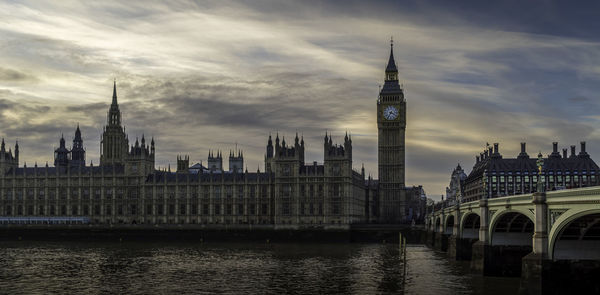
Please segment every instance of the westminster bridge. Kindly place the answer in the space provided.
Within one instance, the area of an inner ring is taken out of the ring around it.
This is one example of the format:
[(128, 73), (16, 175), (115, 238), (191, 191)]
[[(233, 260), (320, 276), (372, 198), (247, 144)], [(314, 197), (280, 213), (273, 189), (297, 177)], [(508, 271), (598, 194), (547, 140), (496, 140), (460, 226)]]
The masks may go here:
[(452, 204), (447, 202), (438, 203), (427, 217), (427, 243), (438, 250), (447, 251), (448, 256), (457, 260), (471, 260), (471, 269), (484, 275), (495, 276), (521, 276), (521, 292), (535, 294), (556, 292), (558, 287), (562, 289), (577, 289), (600, 292), (600, 284), (597, 280), (600, 276), (600, 187), (583, 188), (485, 199), (469, 202)]

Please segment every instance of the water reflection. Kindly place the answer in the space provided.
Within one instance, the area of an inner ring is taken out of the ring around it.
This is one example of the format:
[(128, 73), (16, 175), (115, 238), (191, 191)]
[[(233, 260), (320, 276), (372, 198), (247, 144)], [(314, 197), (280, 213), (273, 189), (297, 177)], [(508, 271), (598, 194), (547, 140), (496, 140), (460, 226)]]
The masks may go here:
[(331, 293), (346, 294), (398, 293), (415, 294), (479, 294), (485, 292), (501, 294), (515, 293), (518, 286), (518, 279), (501, 279), (467, 275), (464, 264), (449, 262), (443, 255), (421, 246), (409, 246), (407, 254), (408, 262), (406, 284), (402, 283), (402, 264), (399, 259), (397, 246), (376, 244), (261, 244), (127, 243), (83, 243), (77, 242), (49, 243), (1, 242), (0, 247), (0, 291), (13, 294), (82, 293), (96, 294), (103, 293), (137, 294), (160, 293), (255, 293), (278, 294), (284, 293), (319, 294)]

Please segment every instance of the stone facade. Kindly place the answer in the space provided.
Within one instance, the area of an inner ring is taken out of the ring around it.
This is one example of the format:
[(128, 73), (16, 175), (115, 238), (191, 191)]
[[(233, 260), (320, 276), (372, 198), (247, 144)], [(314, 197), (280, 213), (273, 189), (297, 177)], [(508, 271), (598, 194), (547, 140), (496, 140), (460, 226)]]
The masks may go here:
[[(494, 143), (493, 147), (489, 147), (477, 157), (472, 171), (464, 181), (464, 192), (463, 201), (467, 202), (480, 199), (485, 196), (489, 198), (503, 196), (517, 195), (537, 192), (538, 170), (536, 164), (537, 158), (530, 158), (526, 151), (526, 144), (521, 142), (521, 153), (515, 158), (503, 158), (499, 151), (499, 143)], [(586, 143), (581, 141), (581, 151), (576, 155), (575, 145), (570, 146), (571, 151), (569, 156), (566, 148), (562, 150), (562, 156), (558, 149), (558, 142), (553, 142), (553, 152), (543, 159), (543, 164), (541, 180), (548, 191), (593, 186), (600, 184), (598, 177), (600, 172), (598, 165), (592, 160), (586, 150)]]
[(405, 164), (405, 139), (406, 117), (406, 104), (403, 91), (399, 83), (398, 76), (398, 71), (393, 54), (393, 43), (392, 45), (389, 60), (385, 71), (386, 75), (384, 85), (380, 91), (377, 103), (378, 149), (379, 196), (380, 200), (379, 204), (380, 220), (386, 223), (396, 223), (406, 221), (406, 209)]
[(462, 185), (467, 176), (462, 168), (459, 163), (456, 168), (452, 171), (450, 183), (448, 187), (446, 187), (446, 199), (449, 202), (458, 202), (457, 198), (460, 198), (462, 195)]
[[(19, 149), (16, 143), (14, 154), (5, 148), (3, 139), (0, 154), (0, 217), (20, 222), (65, 223), (75, 222), (101, 224), (259, 224), (285, 228), (320, 227), (347, 228), (354, 223), (387, 223), (408, 222), (423, 215), (425, 195), (422, 187), (404, 187), (404, 154), (405, 102), (398, 82), (396, 66), (391, 53), (386, 73), (386, 81), (377, 102), (379, 135), (379, 181), (365, 176), (364, 167), (360, 172), (353, 170), (352, 137), (346, 133), (342, 143), (336, 144), (331, 135), (326, 134), (323, 143), (324, 163), (305, 163), (305, 141), (297, 134), (290, 144), (276, 135), (274, 142), (270, 135), (266, 147), (264, 171), (243, 171), (243, 151), (229, 151), (229, 170), (224, 169), (222, 151), (209, 151), (206, 168), (200, 163), (190, 166), (188, 155), (177, 156), (177, 171), (155, 170), (155, 145), (153, 137), (148, 145), (144, 136), (130, 145), (128, 137), (121, 123), (121, 112), (118, 104), (116, 81), (113, 87), (112, 100), (101, 139), (100, 166), (86, 165), (82, 135), (78, 125), (71, 150), (67, 148), (63, 136), (55, 153), (54, 166), (19, 167)], [(407, 207), (406, 196), (410, 196), (414, 208)], [(390, 116), (390, 105), (396, 110)]]

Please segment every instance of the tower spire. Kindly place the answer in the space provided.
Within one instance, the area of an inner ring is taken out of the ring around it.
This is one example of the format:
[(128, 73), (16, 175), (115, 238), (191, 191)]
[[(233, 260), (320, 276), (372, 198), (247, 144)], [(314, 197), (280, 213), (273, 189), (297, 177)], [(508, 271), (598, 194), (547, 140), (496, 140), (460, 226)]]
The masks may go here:
[(117, 100), (116, 82), (116, 79), (114, 79), (113, 92), (112, 101), (112, 105), (118, 105)]
[(103, 131), (101, 142), (102, 149), (100, 159), (100, 165), (103, 166), (117, 164), (117, 163), (122, 164), (124, 161), (129, 149), (129, 141), (125, 129), (121, 124), (121, 113), (117, 102), (116, 79), (113, 82), (113, 92), (112, 101), (107, 114), (107, 121)]
[(389, 72), (396, 72), (397, 74), (398, 70), (394, 59), (393, 52), (393, 39), (391, 39), (390, 42), (390, 54), (388, 62), (386, 69), (386, 73)]
[(77, 123), (77, 127), (75, 133), (74, 141), (80, 141), (81, 139), (81, 133), (79, 125), (79, 123)]

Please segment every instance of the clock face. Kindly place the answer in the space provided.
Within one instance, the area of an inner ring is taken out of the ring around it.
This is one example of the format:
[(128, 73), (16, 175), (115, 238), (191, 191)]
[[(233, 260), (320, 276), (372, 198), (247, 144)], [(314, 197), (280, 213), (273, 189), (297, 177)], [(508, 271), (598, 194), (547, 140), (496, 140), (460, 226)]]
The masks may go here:
[(393, 106), (388, 106), (384, 109), (383, 114), (384, 118), (388, 120), (393, 120), (397, 118), (398, 116), (398, 109)]

